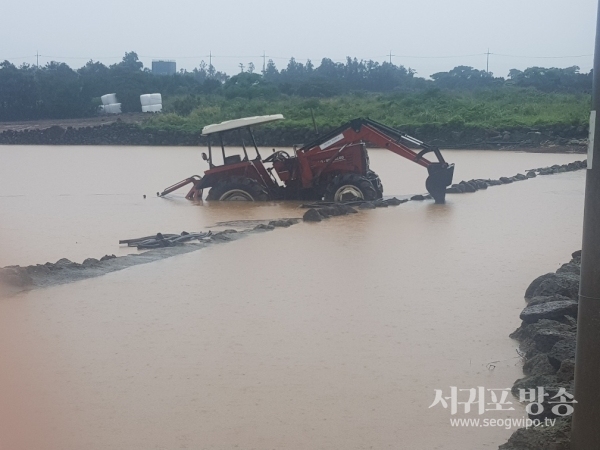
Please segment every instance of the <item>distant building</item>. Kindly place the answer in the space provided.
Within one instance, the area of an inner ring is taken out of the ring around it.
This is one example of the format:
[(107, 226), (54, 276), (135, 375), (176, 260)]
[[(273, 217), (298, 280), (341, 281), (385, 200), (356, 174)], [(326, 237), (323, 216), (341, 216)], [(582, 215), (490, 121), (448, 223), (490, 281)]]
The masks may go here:
[(176, 61), (158, 60), (152, 60), (152, 73), (158, 75), (172, 75), (176, 73)]

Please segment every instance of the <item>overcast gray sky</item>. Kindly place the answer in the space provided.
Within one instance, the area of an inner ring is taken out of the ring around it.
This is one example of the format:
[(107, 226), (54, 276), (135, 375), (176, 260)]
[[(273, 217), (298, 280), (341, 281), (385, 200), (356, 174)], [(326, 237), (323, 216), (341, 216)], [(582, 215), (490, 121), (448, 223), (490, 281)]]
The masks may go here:
[(393, 61), (415, 69), (420, 76), (450, 69), (457, 65), (468, 65), (485, 70), (486, 52), (490, 48), (490, 71), (499, 76), (506, 76), (510, 68), (523, 69), (530, 66), (565, 67), (577, 65), (585, 72), (592, 68), (592, 56), (561, 58), (535, 58), (531, 56), (554, 57), (592, 55), (595, 31), (597, 0), (351, 0), (343, 1), (321, 0), (284, 1), (267, 0), (241, 1), (169, 0), (104, 0), (100, 1), (64, 0), (52, 3), (45, 0), (1, 0), (0, 60), (8, 59), (19, 66), (22, 62), (35, 63), (36, 50), (41, 54), (40, 65), (52, 60), (63, 61), (75, 68), (92, 59), (111, 64), (121, 59), (126, 51), (136, 51), (147, 67), (154, 58), (176, 59), (178, 68), (193, 69), (212, 51), (215, 68), (233, 74), (239, 71), (238, 64), (253, 62), (260, 70), (263, 50), (281, 70), (292, 55), (302, 62), (309, 58), (317, 65), (324, 56), (341, 61), (347, 56), (384, 61), (390, 51), (394, 54)]

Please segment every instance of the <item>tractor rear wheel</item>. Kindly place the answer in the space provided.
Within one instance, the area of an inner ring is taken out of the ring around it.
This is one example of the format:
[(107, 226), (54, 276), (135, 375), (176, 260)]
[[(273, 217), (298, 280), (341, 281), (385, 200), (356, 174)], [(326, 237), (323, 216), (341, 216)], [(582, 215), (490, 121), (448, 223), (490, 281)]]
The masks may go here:
[(208, 201), (267, 201), (269, 197), (267, 190), (259, 183), (255, 180), (247, 177), (237, 176), (233, 176), (220, 181), (214, 186), (210, 190), (207, 197)]
[(339, 202), (344, 201), (363, 200), (370, 201), (375, 200), (380, 197), (372, 182), (365, 177), (352, 173), (338, 175), (330, 182), (325, 191), (324, 197), (325, 201)]

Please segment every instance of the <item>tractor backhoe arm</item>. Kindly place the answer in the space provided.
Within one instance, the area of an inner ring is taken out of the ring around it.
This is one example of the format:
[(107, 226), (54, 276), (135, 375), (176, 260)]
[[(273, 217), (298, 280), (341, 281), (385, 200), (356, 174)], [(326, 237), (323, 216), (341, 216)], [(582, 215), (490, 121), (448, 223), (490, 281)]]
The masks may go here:
[[(323, 150), (334, 145), (339, 146), (360, 141), (367, 142), (382, 148), (385, 148), (399, 155), (426, 167), (433, 163), (423, 157), (426, 153), (433, 152), (441, 164), (445, 162), (438, 148), (429, 145), (405, 133), (372, 120), (359, 118), (348, 122), (310, 143), (302, 147), (299, 151), (309, 151), (318, 147)], [(403, 141), (411, 144), (420, 148), (418, 152), (408, 147)]]
[[(446, 187), (452, 184), (454, 165), (446, 163), (438, 147), (431, 146), (407, 134), (372, 120), (359, 118), (352, 120), (299, 149), (298, 152), (310, 152), (328, 149), (334, 146), (339, 147), (361, 142), (366, 142), (381, 148), (387, 149), (428, 169), (429, 176), (426, 182), (426, 189), (438, 203), (443, 203), (445, 199), (445, 193)], [(433, 153), (437, 159), (435, 163), (423, 157), (428, 153)], [(419, 151), (412, 149), (407, 144), (418, 147)]]

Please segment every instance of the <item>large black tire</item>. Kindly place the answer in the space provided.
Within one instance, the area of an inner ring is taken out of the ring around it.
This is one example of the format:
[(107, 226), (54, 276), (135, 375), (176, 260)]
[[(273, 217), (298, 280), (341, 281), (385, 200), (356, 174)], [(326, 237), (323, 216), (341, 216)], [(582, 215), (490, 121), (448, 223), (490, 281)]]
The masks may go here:
[(367, 179), (369, 179), (375, 188), (377, 192), (377, 199), (381, 199), (383, 196), (383, 186), (381, 180), (377, 174), (373, 171), (372, 170), (368, 170), (367, 175)]
[(361, 200), (372, 201), (379, 198), (378, 193), (371, 181), (365, 177), (351, 173), (337, 175), (327, 186), (324, 195), (324, 199), (331, 202), (338, 201), (344, 201)]
[(270, 198), (267, 190), (259, 183), (255, 180), (247, 177), (237, 176), (233, 176), (220, 181), (214, 186), (210, 190), (207, 197), (208, 201), (266, 201)]

